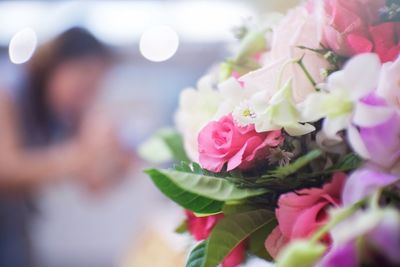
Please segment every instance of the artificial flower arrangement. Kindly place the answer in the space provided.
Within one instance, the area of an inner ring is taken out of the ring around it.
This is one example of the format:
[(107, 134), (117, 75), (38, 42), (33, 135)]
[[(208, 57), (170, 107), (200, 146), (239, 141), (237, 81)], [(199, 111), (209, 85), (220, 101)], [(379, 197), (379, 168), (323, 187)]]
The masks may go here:
[(278, 267), (312, 267), (400, 266), (400, 57), (400, 0), (312, 0), (291, 10), (284, 16), (272, 15), (259, 27), (243, 27), (237, 33), (240, 43), (237, 53), (201, 78), (196, 88), (182, 90), (176, 118), (177, 133), (164, 130), (157, 135), (163, 142), (153, 143), (152, 156), (160, 156), (161, 146), (166, 146), (178, 162), (172, 169), (151, 169), (146, 171), (156, 185), (165, 195), (185, 209), (186, 219), (177, 231), (190, 233), (198, 242), (188, 257), (186, 267), (234, 267), (243, 263), (250, 257), (258, 257), (274, 263)]

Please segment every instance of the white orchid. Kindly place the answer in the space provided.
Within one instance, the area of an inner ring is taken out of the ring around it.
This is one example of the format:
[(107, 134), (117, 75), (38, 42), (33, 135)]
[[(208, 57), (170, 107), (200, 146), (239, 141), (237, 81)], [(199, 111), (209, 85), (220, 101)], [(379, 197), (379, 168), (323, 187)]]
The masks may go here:
[(322, 86), (321, 91), (310, 94), (302, 104), (302, 113), (303, 121), (308, 122), (318, 121), (324, 117), (323, 126), (324, 134), (329, 138), (339, 140), (338, 132), (346, 129), (350, 143), (355, 151), (365, 158), (369, 157), (367, 150), (361, 140), (356, 126), (365, 127), (371, 127), (381, 123), (388, 119), (393, 113), (392, 109), (384, 105), (371, 105), (362, 100), (371, 95), (377, 88), (380, 75), (381, 65), (379, 58), (376, 54), (369, 54), (357, 55), (349, 61), (343, 70), (335, 72), (328, 77), (327, 83)]
[(233, 114), (237, 122), (241, 125), (246, 125), (250, 123), (254, 123), (257, 132), (262, 132), (283, 129), (289, 134), (293, 136), (303, 135), (316, 130), (312, 125), (300, 123), (301, 117), (293, 98), (292, 80), (289, 80), (267, 103), (263, 103), (263, 98), (258, 100), (257, 93), (252, 99), (252, 101), (246, 101), (236, 108)]

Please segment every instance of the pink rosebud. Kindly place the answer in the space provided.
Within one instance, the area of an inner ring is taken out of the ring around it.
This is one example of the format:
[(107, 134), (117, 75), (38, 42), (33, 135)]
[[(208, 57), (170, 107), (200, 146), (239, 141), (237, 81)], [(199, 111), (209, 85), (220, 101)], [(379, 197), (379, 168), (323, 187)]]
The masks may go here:
[[(197, 217), (193, 212), (187, 210), (185, 211), (187, 218), (187, 223), (189, 231), (196, 240), (199, 241), (207, 239), (210, 234), (212, 230), (219, 220), (225, 216), (223, 214), (219, 214), (201, 217)], [(226, 257), (222, 263), (222, 267), (235, 267), (241, 264), (245, 257), (245, 244), (246, 243), (242, 242), (232, 250), (230, 254)]]
[(244, 242), (241, 242), (238, 246), (233, 249), (230, 254), (226, 257), (222, 263), (222, 267), (235, 267), (239, 265), (244, 261), (245, 257), (245, 247)]
[(220, 120), (211, 122), (202, 129), (198, 136), (199, 150), (200, 157), (199, 158), (200, 163), (203, 168), (213, 172), (220, 172), (226, 163), (228, 172), (238, 167), (244, 169), (251, 167), (255, 159), (266, 157), (269, 152), (269, 148), (278, 146), (283, 140), (280, 130), (276, 131), (257, 133), (254, 128), (254, 125), (249, 125), (245, 127), (240, 127), (236, 125), (231, 114), (221, 118)]
[[(280, 196), (278, 203), (278, 207), (275, 212), (278, 221), (278, 225), (268, 237), (265, 243), (266, 248), (272, 257), (276, 257), (280, 250), (292, 239), (307, 238), (328, 221), (328, 215), (327, 211), (329, 207), (338, 207), (341, 203), (341, 194), (346, 175), (343, 173), (335, 173), (330, 183), (326, 184), (321, 188), (304, 189), (294, 193), (288, 193)], [(329, 238), (325, 241), (330, 242)]]
[(187, 223), (188, 229), (189, 231), (196, 240), (199, 241), (207, 239), (209, 235), (213, 228), (219, 220), (223, 218), (223, 215), (221, 214), (212, 215), (203, 217), (198, 217), (192, 212), (187, 210), (185, 211), (187, 218)]

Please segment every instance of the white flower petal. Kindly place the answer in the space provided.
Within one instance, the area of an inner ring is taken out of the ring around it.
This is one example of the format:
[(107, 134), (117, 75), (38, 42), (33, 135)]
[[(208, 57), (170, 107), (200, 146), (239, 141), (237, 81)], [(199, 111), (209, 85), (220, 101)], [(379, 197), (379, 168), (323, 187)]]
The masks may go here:
[(218, 84), (218, 88), (224, 97), (235, 98), (242, 95), (244, 90), (243, 89), (240, 84), (235, 78), (232, 77)]
[(294, 124), (288, 125), (287, 124), (284, 128), (287, 133), (292, 136), (299, 136), (307, 134), (311, 132), (315, 131), (315, 127), (313, 125), (306, 123), (307, 124), (295, 123)]
[(255, 88), (260, 91), (264, 91), (267, 98), (269, 99), (277, 90), (277, 78), (279, 77), (282, 70), (282, 66), (287, 62), (287, 58), (282, 58), (272, 62), (268, 62), (266, 65), (259, 69), (250, 72), (240, 77), (239, 81), (242, 81), (247, 87)]
[(345, 90), (347, 86), (345, 78), (345, 74), (344, 70), (343, 70), (332, 73), (328, 77), (327, 83), (326, 85), (326, 89), (331, 92), (332, 91), (340, 89), (341, 90)]
[(292, 80), (290, 79), (285, 83), (281, 89), (272, 96), (269, 102), (271, 104), (278, 104), (284, 101), (289, 103), (292, 105), (294, 105), (293, 96), (292, 90), (293, 90), (292, 84)]
[(375, 126), (384, 122), (394, 113), (394, 110), (391, 108), (383, 106), (372, 106), (361, 102), (357, 102), (357, 103), (354, 110), (353, 121), (357, 126), (364, 127), (370, 127)]
[(394, 62), (389, 62), (385, 63), (382, 67), (381, 72), (378, 88), (376, 92), (378, 96), (385, 98), (387, 102), (399, 108), (400, 106), (400, 79), (399, 75), (400, 71), (400, 57)]
[(332, 139), (338, 141), (342, 139), (336, 134), (340, 131), (345, 129), (349, 124), (350, 120), (350, 116), (346, 114), (346, 115), (339, 116), (332, 118), (328, 117), (324, 120), (323, 125), (323, 130), (326, 136)]
[(222, 101), (222, 97), (220, 92), (213, 89), (213, 75), (207, 75), (198, 80), (198, 89), (188, 88), (182, 91), (179, 98), (179, 104), (178, 109), (175, 115), (175, 123), (178, 130), (182, 135), (186, 152), (192, 161), (198, 162), (198, 146), (197, 137), (200, 130), (210, 121), (215, 117)]
[(213, 76), (210, 74), (208, 74), (203, 76), (198, 80), (197, 84), (197, 88), (200, 90), (204, 88), (212, 88), (213, 85), (215, 80)]
[(378, 83), (381, 66), (380, 60), (377, 54), (369, 53), (358, 55), (351, 59), (343, 69), (345, 77), (347, 89), (348, 89), (352, 99), (357, 100), (371, 92), (376, 89)]
[(256, 132), (260, 132), (258, 133), (269, 131), (279, 130), (283, 127), (273, 124), (268, 115), (269, 114), (266, 114), (263, 116), (258, 117), (256, 122), (255, 123), (255, 128)]
[(361, 137), (359, 132), (355, 126), (349, 125), (347, 132), (348, 139), (354, 151), (364, 158), (365, 159), (369, 159), (370, 157), (370, 155)]
[(326, 108), (327, 107), (323, 104), (327, 101), (325, 101), (329, 96), (330, 95), (324, 92), (320, 92), (316, 93), (313, 93), (309, 95), (305, 101), (298, 105), (301, 112), (301, 121), (306, 122), (312, 122), (317, 121), (327, 115)]

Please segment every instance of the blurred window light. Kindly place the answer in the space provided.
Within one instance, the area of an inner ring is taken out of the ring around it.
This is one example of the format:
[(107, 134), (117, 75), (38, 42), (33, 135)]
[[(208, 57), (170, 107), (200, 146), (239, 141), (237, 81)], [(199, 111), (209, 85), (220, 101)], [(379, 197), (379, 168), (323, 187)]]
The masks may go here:
[(26, 62), (30, 59), (34, 52), (36, 48), (37, 44), (37, 38), (36, 34), (34, 30), (30, 28), (26, 28), (17, 32), (12, 38), (9, 45), (9, 57), (11, 62), (15, 64), (21, 64)]
[(84, 24), (99, 38), (103, 41), (115, 45), (128, 45), (138, 41), (143, 30), (156, 23), (162, 18), (163, 13), (162, 4), (156, 1), (135, 1), (131, 2), (127, 1), (112, 1), (108, 2), (96, 2), (96, 4), (90, 7)]
[(43, 42), (51, 38), (62, 31), (72, 26), (84, 26), (81, 22), (83, 17), (85, 17), (89, 6), (87, 2), (63, 1), (0, 1), (0, 45), (6, 46), (17, 31), (23, 28), (29, 27), (35, 30), (39, 43)]
[(177, 3), (175, 7), (171, 13), (174, 20), (174, 25), (179, 33), (182, 37), (193, 42), (218, 42), (229, 41), (233, 39), (232, 28), (239, 25), (246, 19), (255, 16), (254, 12), (250, 7), (248, 1), (183, 1)]
[(146, 30), (142, 35), (140, 39), (139, 49), (142, 55), (147, 59), (151, 61), (158, 62), (166, 61), (173, 56), (176, 52), (178, 48), (179, 44), (179, 39), (178, 35), (171, 27), (167, 26), (160, 25), (160, 26), (153, 27)]
[(86, 24), (96, 35), (104, 41), (118, 45), (136, 42), (139, 38), (141, 32), (145, 29), (154, 25), (165, 24), (169, 25), (175, 29), (183, 41), (194, 42), (217, 42), (231, 40), (232, 36), (229, 31), (235, 26), (243, 22), (243, 19), (254, 16), (254, 10), (247, 4), (242, 2), (224, 1), (136, 1), (132, 2), (120, 1), (114, 1), (112, 2), (100, 2), (93, 6), (87, 19)]
[(230, 1), (226, 0), (210, 1), (171, 1), (151, 0), (125, 1), (118, 0), (114, 1), (24, 1), (20, 2), (14, 1), (0, 1), (0, 45), (7, 45), (12, 35), (21, 28), (28, 27), (35, 29), (40, 43), (60, 32), (67, 27), (74, 25), (86, 27), (100, 39), (108, 44), (129, 46), (138, 42), (143, 31), (148, 28), (157, 25), (169, 25), (178, 33), (182, 42), (222, 42), (232, 40), (230, 29), (241, 23), (244, 19), (255, 15), (255, 11), (249, 1)]
[(47, 4), (40, 2), (31, 2), (21, 1), (6, 2), (0, 1), (0, 41), (3, 45), (7, 45), (16, 32), (24, 28), (30, 27), (36, 30), (41, 26), (42, 19), (46, 16)]

